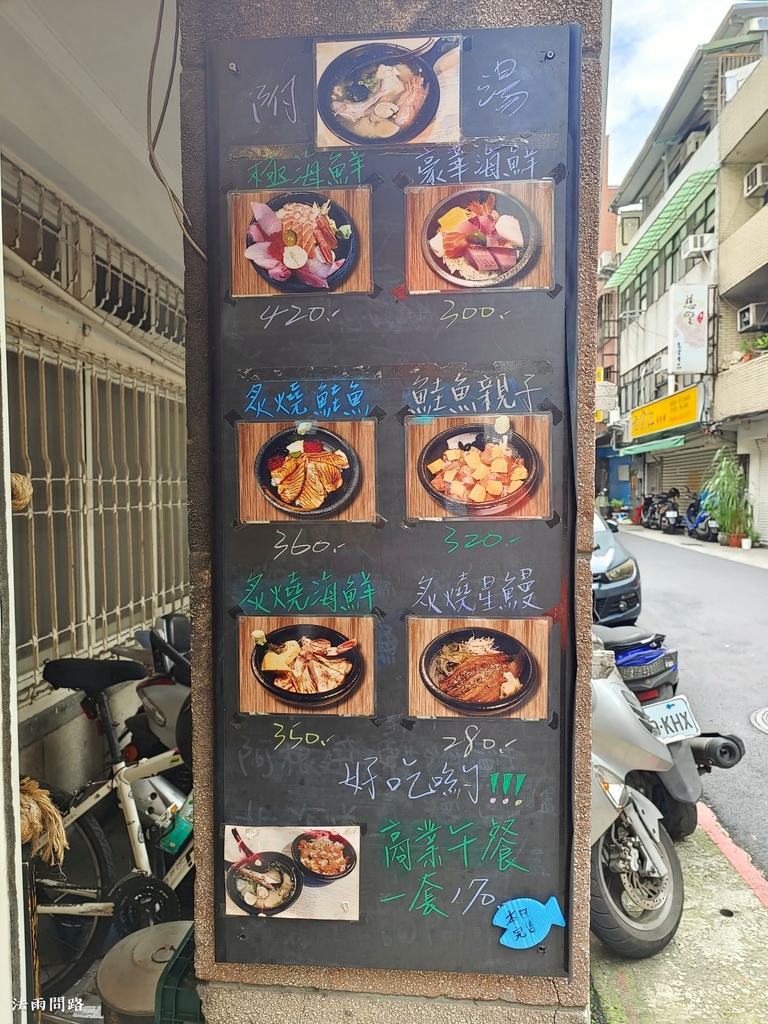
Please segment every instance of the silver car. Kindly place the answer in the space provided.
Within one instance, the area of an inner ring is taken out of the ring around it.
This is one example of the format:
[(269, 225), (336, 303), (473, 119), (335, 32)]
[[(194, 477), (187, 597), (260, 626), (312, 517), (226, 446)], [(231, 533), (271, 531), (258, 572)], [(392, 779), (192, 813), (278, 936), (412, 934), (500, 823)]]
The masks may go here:
[(641, 612), (641, 590), (639, 569), (635, 560), (622, 546), (614, 532), (600, 515), (594, 512), (594, 545), (591, 561), (594, 621), (606, 625), (633, 625)]

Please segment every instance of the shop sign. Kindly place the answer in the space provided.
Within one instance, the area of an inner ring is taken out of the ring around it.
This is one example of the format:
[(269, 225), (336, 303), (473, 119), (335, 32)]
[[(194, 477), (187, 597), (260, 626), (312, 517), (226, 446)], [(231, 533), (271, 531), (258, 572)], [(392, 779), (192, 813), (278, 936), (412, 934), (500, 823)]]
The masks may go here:
[(671, 287), (670, 305), (669, 373), (676, 374), (706, 373), (708, 358), (708, 316), (709, 286), (705, 284), (679, 285)]
[(700, 420), (703, 406), (703, 386), (698, 384), (651, 403), (633, 409), (630, 414), (630, 439), (635, 440), (646, 436), (696, 423)]

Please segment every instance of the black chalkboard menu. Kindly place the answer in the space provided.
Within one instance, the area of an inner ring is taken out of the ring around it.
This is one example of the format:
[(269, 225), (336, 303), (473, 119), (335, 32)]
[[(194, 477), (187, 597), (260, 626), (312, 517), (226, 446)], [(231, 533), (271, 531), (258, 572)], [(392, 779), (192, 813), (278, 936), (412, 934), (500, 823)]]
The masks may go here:
[(211, 335), (215, 525), (214, 557), (216, 958), (219, 962), (318, 965), (552, 976), (568, 975), (571, 908), (574, 494), (571, 396), (575, 347), (580, 66), (577, 26), (346, 38), (285, 38), (215, 42), (208, 54)]

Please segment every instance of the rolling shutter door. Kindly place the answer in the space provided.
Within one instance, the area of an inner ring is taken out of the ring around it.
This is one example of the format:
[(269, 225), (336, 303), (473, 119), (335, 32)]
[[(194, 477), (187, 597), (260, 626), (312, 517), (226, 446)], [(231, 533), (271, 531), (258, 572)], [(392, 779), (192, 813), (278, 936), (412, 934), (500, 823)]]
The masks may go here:
[(755, 496), (755, 528), (760, 536), (762, 544), (768, 544), (768, 439), (757, 440), (758, 453), (757, 458), (757, 471), (756, 475), (757, 485)]
[(662, 490), (666, 491), (675, 486), (684, 496), (688, 491), (699, 492), (710, 473), (713, 458), (717, 450), (722, 447), (727, 447), (735, 451), (735, 444), (728, 442), (715, 442), (707, 438), (695, 438), (686, 442), (682, 448), (659, 453), (658, 457), (662, 464)]

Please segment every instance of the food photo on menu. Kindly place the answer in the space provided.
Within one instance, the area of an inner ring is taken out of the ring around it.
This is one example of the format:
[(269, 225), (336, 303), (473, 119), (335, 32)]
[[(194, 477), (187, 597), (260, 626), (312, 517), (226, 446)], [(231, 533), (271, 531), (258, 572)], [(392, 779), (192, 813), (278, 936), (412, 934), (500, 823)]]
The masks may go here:
[(553, 284), (553, 180), (543, 179), (534, 181), (499, 181), (490, 186), (486, 184), (412, 186), (406, 187), (406, 287), (410, 295), (513, 288), (551, 288)]
[(525, 518), (548, 517), (550, 513), (550, 418), (546, 415), (514, 416), (503, 415), (471, 417), (411, 417), (406, 420), (407, 440), (407, 503), (409, 518)]
[(275, 616), (269, 618), (243, 617), (239, 620), (240, 636), (240, 708), (241, 712), (279, 714), (299, 711), (303, 714), (323, 713), (356, 714), (373, 714), (373, 623), (370, 617), (344, 617), (292, 618)]
[(459, 141), (459, 76), (461, 37), (457, 35), (352, 41), (320, 41), (315, 44), (317, 112), (316, 142), (318, 147), (447, 143)]
[(371, 289), (370, 214), (370, 188), (332, 188), (321, 191), (277, 191), (233, 192), (229, 194), (230, 228), (231, 289), (233, 297), (321, 294), (337, 291), (368, 293)]
[(252, 827), (227, 825), (224, 829), (226, 912), (227, 916), (278, 917), (298, 919), (341, 920), (357, 921), (359, 917), (359, 876), (360, 826), (296, 827)]

